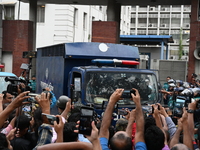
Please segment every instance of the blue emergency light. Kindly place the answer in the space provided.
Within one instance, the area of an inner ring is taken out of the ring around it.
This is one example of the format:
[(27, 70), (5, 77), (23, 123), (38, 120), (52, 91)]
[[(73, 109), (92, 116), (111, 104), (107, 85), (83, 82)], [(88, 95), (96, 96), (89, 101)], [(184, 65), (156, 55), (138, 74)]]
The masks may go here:
[(139, 62), (137, 61), (124, 60), (112, 59), (94, 59), (93, 58), (92, 63), (99, 64), (107, 64), (122, 65), (139, 65)]

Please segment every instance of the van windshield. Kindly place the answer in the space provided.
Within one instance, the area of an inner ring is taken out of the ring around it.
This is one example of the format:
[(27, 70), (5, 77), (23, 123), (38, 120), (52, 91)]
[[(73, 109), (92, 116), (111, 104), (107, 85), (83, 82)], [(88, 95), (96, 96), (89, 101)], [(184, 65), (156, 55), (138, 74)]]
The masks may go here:
[(10, 83), (5, 81), (5, 77), (1, 77), (0, 75), (0, 93), (3, 93), (1, 92), (7, 90), (7, 85)]
[[(133, 88), (134, 88), (138, 89), (140, 94), (142, 103), (153, 103), (157, 101), (158, 97), (158, 89), (156, 77), (154, 74), (137, 73), (129, 72), (122, 73), (114, 72), (88, 72), (86, 76), (86, 101), (89, 103), (102, 104), (104, 100), (105, 101), (108, 101), (111, 94), (118, 88), (122, 88), (129, 93), (129, 91)], [(126, 105), (129, 104), (134, 104), (134, 102), (127, 96), (128, 97), (118, 101), (118, 104)]]

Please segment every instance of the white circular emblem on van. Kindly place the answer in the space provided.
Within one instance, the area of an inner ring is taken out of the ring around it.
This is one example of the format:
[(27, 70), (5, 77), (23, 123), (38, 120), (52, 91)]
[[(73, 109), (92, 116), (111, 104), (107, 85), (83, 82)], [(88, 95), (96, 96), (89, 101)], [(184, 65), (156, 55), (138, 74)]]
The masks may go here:
[(99, 47), (100, 51), (105, 52), (107, 51), (109, 47), (104, 43), (100, 43), (102, 44), (99, 44)]

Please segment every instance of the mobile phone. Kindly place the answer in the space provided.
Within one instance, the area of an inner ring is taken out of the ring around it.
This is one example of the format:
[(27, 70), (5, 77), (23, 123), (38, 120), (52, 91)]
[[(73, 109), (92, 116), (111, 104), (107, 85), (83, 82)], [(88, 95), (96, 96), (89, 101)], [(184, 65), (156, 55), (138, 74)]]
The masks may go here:
[(79, 128), (79, 133), (86, 135), (91, 135), (92, 128), (91, 124), (94, 119), (93, 120), (94, 116), (94, 109), (90, 107), (81, 107), (81, 114)]
[(121, 98), (132, 98), (131, 94), (132, 92), (135, 96), (136, 95), (135, 90), (131, 89), (132, 90), (124, 90), (124, 92), (122, 94)]
[(54, 125), (54, 121), (57, 121), (55, 122), (59, 123), (59, 118), (53, 115), (49, 115), (49, 114), (42, 113), (43, 122), (49, 124)]
[(118, 109), (118, 115), (124, 115), (124, 116), (128, 114), (128, 112), (127, 111), (122, 109)]
[[(152, 115), (154, 112), (154, 107), (152, 105)], [(160, 110), (160, 106), (156, 104), (158, 106), (158, 110)]]

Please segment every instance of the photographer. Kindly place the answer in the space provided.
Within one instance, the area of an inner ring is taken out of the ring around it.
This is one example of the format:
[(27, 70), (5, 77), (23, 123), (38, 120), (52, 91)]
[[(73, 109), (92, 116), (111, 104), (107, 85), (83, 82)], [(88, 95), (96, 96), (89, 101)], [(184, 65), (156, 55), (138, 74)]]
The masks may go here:
[(31, 97), (29, 96), (25, 96), (31, 91), (27, 91), (25, 92), (24, 92), (20, 94), (6, 107), (0, 114), (0, 119), (1, 117), (0, 122), (0, 128), (3, 126), (4, 122), (8, 117), (12, 111), (21, 106), (25, 104), (27, 104), (27, 102), (22, 102), (26, 99)]
[[(103, 117), (102, 121), (99, 135), (100, 139), (100, 142), (103, 150), (108, 150), (109, 129), (111, 122), (112, 116), (112, 112), (113, 114), (115, 104), (120, 100), (124, 89), (116, 89), (114, 93), (111, 96)], [(132, 93), (131, 92), (132, 99), (135, 103), (136, 107), (135, 114), (136, 118), (136, 128), (137, 128), (135, 136), (135, 149), (146, 149), (146, 147), (144, 139), (144, 121), (141, 104), (140, 101), (140, 97), (139, 93), (137, 89), (132, 89), (135, 91), (135, 95)], [(132, 140), (132, 136), (130, 136), (130, 130), (126, 130), (128, 131), (128, 133), (124, 131), (119, 131), (114, 134), (110, 141), (110, 146), (112, 150), (119, 149), (133, 150), (132, 149), (132, 145), (133, 147)], [(131, 125), (129, 124), (128, 126), (132, 126), (133, 122), (130, 123), (132, 123)]]
[(15, 96), (11, 95), (8, 91), (4, 91), (2, 92), (3, 96), (3, 101), (2, 102), (3, 104), (7, 103), (11, 103), (14, 97)]

